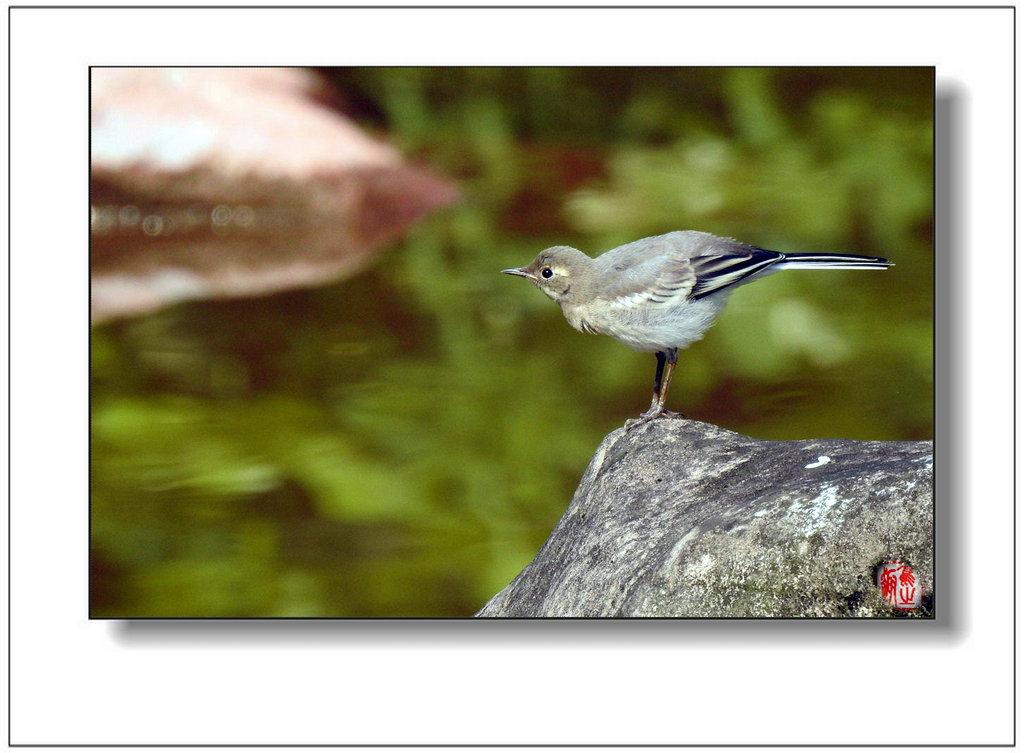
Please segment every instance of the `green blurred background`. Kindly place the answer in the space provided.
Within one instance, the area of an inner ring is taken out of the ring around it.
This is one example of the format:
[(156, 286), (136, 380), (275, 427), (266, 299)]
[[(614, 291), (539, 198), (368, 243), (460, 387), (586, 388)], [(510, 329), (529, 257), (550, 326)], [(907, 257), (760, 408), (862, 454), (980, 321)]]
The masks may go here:
[(568, 243), (594, 255), (630, 240), (678, 229), (700, 229), (776, 250), (847, 252), (889, 257), (896, 266), (885, 272), (788, 272), (739, 290), (706, 338), (681, 353), (668, 404), (692, 417), (763, 438), (843, 437), (890, 440), (928, 439), (932, 434), (932, 151), (932, 68), (720, 69), (580, 68), (402, 69), (325, 69), (343, 96), (347, 115), (460, 186), (463, 201), (418, 223), (368, 271), (335, 285), (260, 298), (183, 304), (148, 316), (94, 327), (91, 346), (91, 614), (98, 617), (470, 616), (527, 564), (559, 518), (600, 439), (648, 406), (655, 359), (605, 338), (576, 333), (543, 293), (497, 270), (524, 264), (545, 246)]

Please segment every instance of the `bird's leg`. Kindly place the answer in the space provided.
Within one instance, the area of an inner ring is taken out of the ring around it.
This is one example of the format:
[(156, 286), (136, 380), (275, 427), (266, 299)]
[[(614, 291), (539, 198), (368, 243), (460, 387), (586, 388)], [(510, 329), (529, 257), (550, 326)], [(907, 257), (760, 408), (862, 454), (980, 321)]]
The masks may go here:
[(678, 358), (678, 348), (673, 348), (666, 352), (668, 366), (661, 392), (659, 403), (659, 415), (669, 417), (683, 417), (683, 413), (665, 410), (664, 405), (666, 400), (669, 387)]
[(654, 385), (654, 391), (650, 410), (653, 411), (656, 405), (660, 408), (659, 402), (662, 400), (662, 381), (663, 373), (666, 361), (666, 354), (660, 351), (656, 353), (657, 363)]
[[(666, 351), (660, 351), (656, 353), (657, 363), (654, 392), (650, 408), (638, 418), (627, 421), (626, 427), (631, 428), (643, 424), (660, 417), (683, 417), (681, 413), (669, 411), (664, 408), (669, 386), (678, 355), (678, 349), (673, 348)], [(665, 368), (666, 362), (669, 365), (666, 372)]]

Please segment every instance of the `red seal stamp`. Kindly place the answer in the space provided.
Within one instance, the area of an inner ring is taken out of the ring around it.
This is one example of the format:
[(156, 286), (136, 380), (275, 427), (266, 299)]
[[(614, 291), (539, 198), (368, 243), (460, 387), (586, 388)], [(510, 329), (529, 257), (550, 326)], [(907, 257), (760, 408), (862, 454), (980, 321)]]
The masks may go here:
[(877, 573), (877, 584), (883, 599), (896, 609), (906, 611), (913, 611), (921, 606), (923, 588), (921, 583), (909, 565), (901, 561), (888, 561), (879, 565)]

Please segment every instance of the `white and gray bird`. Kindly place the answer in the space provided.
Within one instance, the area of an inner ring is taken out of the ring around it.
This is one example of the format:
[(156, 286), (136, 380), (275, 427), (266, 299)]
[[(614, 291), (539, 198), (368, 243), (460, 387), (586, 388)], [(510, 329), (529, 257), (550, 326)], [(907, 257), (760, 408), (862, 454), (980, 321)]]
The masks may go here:
[(629, 425), (638, 425), (659, 417), (682, 415), (665, 410), (665, 399), (679, 351), (702, 337), (723, 307), (730, 292), (738, 286), (784, 269), (886, 269), (893, 264), (881, 257), (842, 254), (780, 253), (699, 231), (676, 231), (627, 243), (594, 258), (566, 245), (547, 248), (525, 267), (501, 270), (506, 274), (527, 278), (557, 304), (572, 327), (584, 332), (607, 335), (636, 350), (657, 354), (654, 394), (650, 409)]

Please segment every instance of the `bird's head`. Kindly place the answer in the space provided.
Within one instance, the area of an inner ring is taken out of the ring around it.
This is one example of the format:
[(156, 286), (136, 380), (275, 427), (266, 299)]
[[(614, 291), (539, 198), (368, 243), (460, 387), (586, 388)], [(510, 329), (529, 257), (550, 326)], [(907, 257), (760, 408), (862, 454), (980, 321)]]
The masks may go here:
[(566, 246), (556, 246), (543, 250), (528, 266), (502, 270), (503, 273), (526, 278), (539, 288), (551, 299), (561, 303), (570, 295), (574, 288), (579, 289), (584, 284), (588, 265), (592, 262), (591, 258), (574, 248)]

